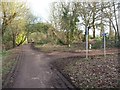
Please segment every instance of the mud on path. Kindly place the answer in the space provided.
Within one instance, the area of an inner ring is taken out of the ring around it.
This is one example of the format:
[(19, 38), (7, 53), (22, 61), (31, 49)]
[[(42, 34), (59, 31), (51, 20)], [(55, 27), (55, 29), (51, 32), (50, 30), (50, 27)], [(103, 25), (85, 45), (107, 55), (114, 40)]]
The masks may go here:
[(25, 45), (23, 46), (22, 47), (22, 52), (23, 52), (21, 57), (23, 58), (20, 60), (19, 69), (16, 71), (17, 73), (14, 78), (14, 82), (13, 80), (12, 85), (10, 88), (74, 88), (56, 69), (52, 68), (50, 62), (53, 60), (51, 59), (44, 54), (40, 52), (34, 51), (36, 50), (31, 49), (30, 45)]

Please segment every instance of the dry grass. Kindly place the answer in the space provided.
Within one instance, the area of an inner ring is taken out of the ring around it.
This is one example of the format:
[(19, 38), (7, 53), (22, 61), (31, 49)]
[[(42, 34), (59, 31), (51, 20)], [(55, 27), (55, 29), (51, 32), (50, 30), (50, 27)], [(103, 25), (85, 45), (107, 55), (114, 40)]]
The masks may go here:
[(75, 44), (71, 45), (70, 49), (67, 45), (55, 45), (49, 44), (46, 44), (42, 45), (36, 45), (34, 46), (44, 52), (49, 52), (47, 53), (55, 51), (64, 52), (75, 52), (76, 51), (85, 49), (85, 47), (83, 47), (84, 45), (81, 46), (77, 45), (73, 45)]

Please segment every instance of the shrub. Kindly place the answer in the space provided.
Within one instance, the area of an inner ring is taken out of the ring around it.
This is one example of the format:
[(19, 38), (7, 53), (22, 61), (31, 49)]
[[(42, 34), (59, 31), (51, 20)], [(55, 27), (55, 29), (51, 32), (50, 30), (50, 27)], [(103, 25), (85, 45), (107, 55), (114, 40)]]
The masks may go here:
[(92, 46), (92, 49), (101, 49), (103, 46), (103, 42), (101, 37), (97, 37), (95, 40), (95, 42)]
[(42, 39), (44, 40), (40, 40), (37, 44), (40, 44), (41, 45), (49, 43), (50, 41), (46, 39)]

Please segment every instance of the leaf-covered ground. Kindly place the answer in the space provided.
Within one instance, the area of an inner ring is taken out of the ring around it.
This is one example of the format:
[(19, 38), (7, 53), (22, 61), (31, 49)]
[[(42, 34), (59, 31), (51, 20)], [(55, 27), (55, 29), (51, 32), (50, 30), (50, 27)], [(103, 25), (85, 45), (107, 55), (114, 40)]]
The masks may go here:
[(67, 77), (76, 87), (81, 88), (109, 88), (120, 87), (120, 79), (118, 78), (119, 72), (118, 74), (119, 66), (118, 59), (118, 55), (108, 55), (108, 57), (107, 55), (105, 59), (103, 56), (98, 56), (87, 59), (78, 57), (76, 58), (65, 58), (57, 60), (53, 63), (66, 77), (67, 75)]

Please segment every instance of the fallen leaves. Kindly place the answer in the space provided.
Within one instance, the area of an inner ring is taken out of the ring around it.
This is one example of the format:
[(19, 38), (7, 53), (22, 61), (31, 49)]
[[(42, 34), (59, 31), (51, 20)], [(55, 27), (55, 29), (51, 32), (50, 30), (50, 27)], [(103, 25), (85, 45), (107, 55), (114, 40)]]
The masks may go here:
[(106, 57), (106, 59), (103, 58), (105, 57), (99, 56), (92, 59), (86, 60), (83, 58), (73, 58), (61, 59), (55, 62), (58, 67), (58, 69), (60, 69), (65, 75), (69, 76), (70, 79), (75, 86), (81, 88), (109, 88), (120, 87), (118, 84), (118, 69), (120, 68), (115, 68), (119, 66), (118, 64), (118, 60), (116, 55), (110, 55)]

